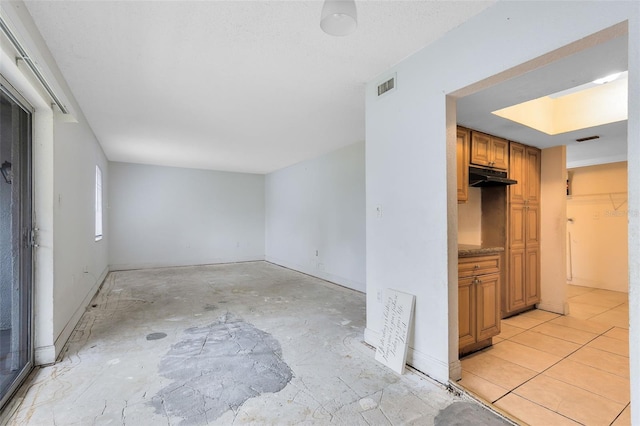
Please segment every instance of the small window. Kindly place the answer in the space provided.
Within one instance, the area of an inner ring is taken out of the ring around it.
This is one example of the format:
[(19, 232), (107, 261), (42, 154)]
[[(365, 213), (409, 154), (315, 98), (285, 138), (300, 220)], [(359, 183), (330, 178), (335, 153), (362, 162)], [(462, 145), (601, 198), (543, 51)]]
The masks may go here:
[(98, 241), (102, 239), (103, 235), (103, 228), (102, 191), (102, 173), (100, 168), (96, 165), (95, 188), (95, 240)]

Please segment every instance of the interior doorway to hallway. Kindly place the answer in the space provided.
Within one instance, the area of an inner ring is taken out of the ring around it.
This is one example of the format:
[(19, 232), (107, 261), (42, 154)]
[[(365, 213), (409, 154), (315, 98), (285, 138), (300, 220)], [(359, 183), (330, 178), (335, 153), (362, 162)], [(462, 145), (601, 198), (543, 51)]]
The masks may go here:
[[(603, 225), (625, 220), (626, 189), (598, 189), (588, 182), (588, 191), (579, 192), (565, 204), (576, 204), (582, 215), (566, 212), (576, 220), (567, 224), (577, 245), (573, 245), (574, 280), (585, 277), (579, 271), (596, 269), (598, 273), (612, 267), (621, 278), (603, 280), (609, 287), (603, 286), (592, 294), (576, 294), (582, 287), (566, 288), (564, 276), (564, 259), (562, 245), (541, 248), (546, 259), (561, 259), (563, 264), (548, 261), (540, 266), (547, 276), (541, 278), (542, 305), (539, 309), (501, 320), (501, 333), (493, 338), (493, 346), (461, 360), (462, 380), (458, 383), (475, 395), (525, 421), (535, 424), (534, 417), (546, 424), (555, 424), (568, 419), (584, 422), (583, 416), (592, 409), (603, 415), (602, 423), (626, 424), (629, 418), (629, 368), (627, 283), (628, 267), (620, 261), (627, 259), (627, 230), (620, 227), (620, 238), (614, 241), (599, 242), (598, 249), (611, 251), (609, 260), (597, 255), (590, 259), (580, 250), (585, 248), (586, 237), (576, 227), (586, 225), (589, 238), (593, 236), (593, 223)], [(591, 83), (599, 76), (608, 75), (612, 69), (623, 71), (627, 68), (628, 40), (625, 29), (612, 27), (606, 37), (573, 46), (564, 57), (545, 64), (522, 75), (474, 92), (470, 89), (456, 100), (456, 124), (502, 138), (545, 149), (566, 145), (568, 161), (569, 141), (575, 146), (579, 140), (592, 134), (599, 134), (598, 148), (589, 153), (601, 161), (622, 153), (626, 160), (627, 135), (627, 120), (577, 130), (563, 136), (567, 141), (497, 118), (493, 112), (519, 102), (556, 94), (560, 90)], [(483, 209), (482, 198), (471, 193), (467, 201), (458, 205), (458, 244), (483, 244), (482, 232), (483, 216), (494, 211)], [(548, 191), (542, 195), (541, 206), (551, 199), (547, 212), (556, 207), (557, 217), (564, 221), (562, 174), (559, 169), (550, 176), (545, 174), (545, 190), (554, 189), (552, 198)], [(537, 396), (553, 394), (551, 384), (557, 384), (554, 402), (561, 401), (567, 407), (574, 399), (582, 404), (574, 404), (575, 412), (560, 409)], [(551, 221), (542, 222), (540, 231), (549, 233)], [(615, 387), (617, 394), (602, 392), (608, 386)], [(564, 224), (559, 223), (560, 237), (564, 235)], [(613, 238), (613, 232), (605, 231), (606, 238)], [(622, 249), (614, 255), (610, 248)], [(570, 309), (561, 309), (568, 302)], [(582, 212), (587, 208), (600, 210)], [(582, 396), (598, 395), (591, 399)], [(622, 283), (614, 288), (613, 282)]]

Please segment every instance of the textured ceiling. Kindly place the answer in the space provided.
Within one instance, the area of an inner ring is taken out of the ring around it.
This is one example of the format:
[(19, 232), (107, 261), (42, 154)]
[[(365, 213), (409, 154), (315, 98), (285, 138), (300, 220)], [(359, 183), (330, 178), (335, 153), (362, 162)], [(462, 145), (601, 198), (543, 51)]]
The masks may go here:
[(321, 31), (318, 24), (323, 2), (317, 1), (177, 1), (173, 2), (155, 1), (27, 1), (27, 6), (109, 160), (232, 171), (266, 173), (364, 139), (364, 84), (400, 61), (492, 4), (493, 1), (450, 2), (446, 1), (358, 1), (359, 28), (349, 37), (331, 37)]

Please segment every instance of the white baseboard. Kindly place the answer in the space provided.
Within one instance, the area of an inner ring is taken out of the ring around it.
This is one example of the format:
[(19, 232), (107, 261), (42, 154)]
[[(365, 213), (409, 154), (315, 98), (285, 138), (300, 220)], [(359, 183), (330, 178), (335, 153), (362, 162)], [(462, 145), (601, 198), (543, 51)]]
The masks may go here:
[(537, 306), (538, 309), (555, 313), (562, 315), (566, 315), (569, 313), (568, 308), (568, 303), (550, 303), (543, 300)]
[[(458, 359), (450, 365), (421, 352), (409, 346), (407, 354), (407, 364), (437, 381), (444, 384), (448, 383), (450, 379), (455, 380), (461, 377), (461, 367)], [(369, 328), (365, 328), (364, 335), (364, 339), (366, 343), (377, 348), (380, 341), (380, 333)]]
[(315, 269), (311, 267), (306, 266), (271, 256), (265, 256), (266, 261), (286, 268), (301, 272), (305, 274), (325, 280), (360, 292), (366, 292), (366, 284), (363, 282), (356, 281), (339, 275), (333, 274), (327, 271)]
[(191, 266), (200, 266), (221, 264), (260, 261), (264, 261), (265, 259), (264, 255), (253, 255), (249, 256), (244, 256), (224, 258), (202, 259), (180, 262), (150, 262), (126, 264), (110, 264), (110, 271), (120, 271), (146, 269), (180, 267)]
[[(53, 361), (48, 362), (49, 364), (55, 362), (62, 349), (71, 335), (85, 311), (87, 307), (99, 289), (103, 282), (109, 272), (109, 267), (106, 267), (100, 275), (74, 313), (56, 339), (54, 345), (55, 355)], [(36, 361), (36, 365), (40, 365)]]
[(381, 339), (380, 333), (376, 331), (369, 328), (365, 328), (364, 333), (364, 339), (366, 343), (374, 347), (375, 348), (377, 348), (380, 342), (380, 337)]
[(456, 382), (462, 378), (462, 372), (461, 363), (459, 359), (454, 361), (449, 364), (449, 381)]
[(568, 285), (572, 285), (591, 288), (602, 289), (621, 292), (628, 292), (629, 288), (629, 283), (628, 279), (623, 282), (609, 281), (595, 280), (574, 276), (572, 280), (567, 282)]
[(49, 365), (55, 363), (56, 359), (56, 350), (54, 345), (50, 345), (48, 346), (36, 347), (34, 353), (34, 363), (36, 366)]
[(450, 381), (450, 367), (448, 362), (444, 362), (432, 357), (429, 355), (416, 350), (410, 347), (407, 356), (407, 364), (427, 375), (433, 379), (441, 383), (446, 384)]

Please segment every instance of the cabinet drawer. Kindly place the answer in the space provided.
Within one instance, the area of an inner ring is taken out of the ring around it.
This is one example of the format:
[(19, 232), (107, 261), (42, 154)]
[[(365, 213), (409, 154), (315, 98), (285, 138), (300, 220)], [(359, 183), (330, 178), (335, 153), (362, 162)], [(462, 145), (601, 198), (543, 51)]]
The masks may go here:
[(458, 273), (459, 277), (466, 277), (494, 273), (498, 273), (500, 270), (500, 255), (488, 255), (486, 256), (482, 256), (459, 258), (458, 263)]

